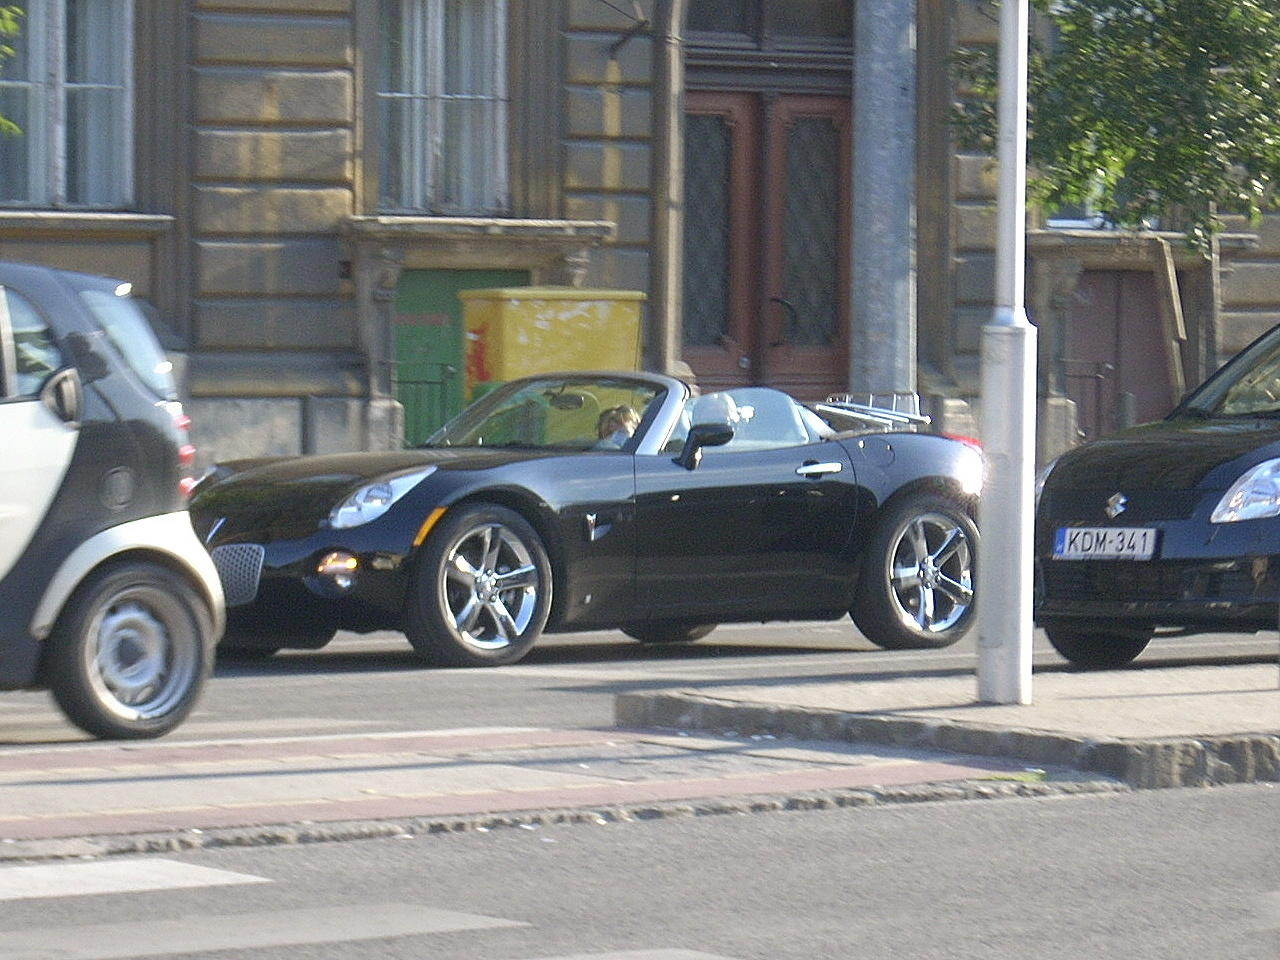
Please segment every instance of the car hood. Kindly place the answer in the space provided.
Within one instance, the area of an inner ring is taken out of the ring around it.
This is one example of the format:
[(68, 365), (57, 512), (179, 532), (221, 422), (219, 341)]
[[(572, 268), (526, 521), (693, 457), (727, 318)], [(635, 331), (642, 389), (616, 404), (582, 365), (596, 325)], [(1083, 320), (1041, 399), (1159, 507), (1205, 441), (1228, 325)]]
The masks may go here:
[(1083, 445), (1065, 454), (1058, 461), (1046, 483), (1046, 488), (1106, 489), (1171, 491), (1197, 488), (1222, 489), (1234, 482), (1243, 471), (1262, 461), (1280, 455), (1280, 422), (1268, 419), (1205, 419), (1177, 418), (1135, 427)]
[(548, 451), (435, 448), (384, 452), (360, 452), (233, 461), (218, 464), (195, 488), (188, 508), (197, 534), (208, 543), (214, 528), (218, 540), (234, 539), (236, 531), (254, 531), (254, 535), (274, 539), (295, 538), (314, 532), (340, 502), (364, 484), (430, 466), (443, 470), (483, 470), (550, 455)]

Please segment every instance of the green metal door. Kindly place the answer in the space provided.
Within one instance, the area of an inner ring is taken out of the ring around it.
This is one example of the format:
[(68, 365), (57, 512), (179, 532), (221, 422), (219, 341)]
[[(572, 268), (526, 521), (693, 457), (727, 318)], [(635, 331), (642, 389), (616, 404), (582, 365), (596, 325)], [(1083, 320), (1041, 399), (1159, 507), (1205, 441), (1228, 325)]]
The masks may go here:
[(400, 274), (394, 304), (394, 328), (396, 397), (405, 410), (405, 445), (411, 447), (420, 443), (463, 406), (463, 379), (464, 335), (463, 308), (457, 293), (464, 290), (494, 287), (528, 285), (529, 277), (526, 271), (500, 270), (405, 270)]

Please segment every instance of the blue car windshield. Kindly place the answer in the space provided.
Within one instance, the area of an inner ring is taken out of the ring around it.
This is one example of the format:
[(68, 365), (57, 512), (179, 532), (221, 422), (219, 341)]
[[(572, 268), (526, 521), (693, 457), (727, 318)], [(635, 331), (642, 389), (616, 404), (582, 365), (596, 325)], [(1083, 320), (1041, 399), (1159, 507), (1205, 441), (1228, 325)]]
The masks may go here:
[(1175, 411), (1173, 415), (1239, 417), (1280, 415), (1280, 327), (1270, 335), (1254, 343), (1209, 380)]
[(646, 409), (665, 391), (657, 385), (631, 379), (594, 377), (574, 378), (556, 377), (508, 384), (482, 397), (428, 439), (426, 446), (475, 447), (514, 447), (528, 449), (587, 450), (629, 449)]

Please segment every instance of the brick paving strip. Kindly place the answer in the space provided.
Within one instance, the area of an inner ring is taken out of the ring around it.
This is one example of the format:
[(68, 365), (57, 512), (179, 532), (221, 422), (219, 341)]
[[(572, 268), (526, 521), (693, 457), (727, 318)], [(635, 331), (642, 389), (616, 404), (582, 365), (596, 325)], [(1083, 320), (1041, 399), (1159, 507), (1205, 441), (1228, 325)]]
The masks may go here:
[(261, 838), (322, 834), (325, 824), (386, 823), (411, 832), (475, 828), (525, 812), (542, 811), (525, 821), (546, 822), (548, 811), (584, 811), (583, 817), (631, 819), (689, 812), (688, 804), (723, 798), (732, 809), (748, 797), (807, 797), (812, 804), (876, 802), (920, 788), (965, 781), (989, 784), (957, 795), (978, 795), (1004, 786), (1030, 789), (1059, 774), (1030, 771), (1016, 761), (848, 744), (814, 743), (765, 737), (721, 737), (611, 728), (596, 730), (516, 729), (306, 737), (244, 742), (89, 744), (45, 749), (0, 751), (0, 860), (20, 857), (29, 842), (94, 837), (188, 835), (183, 844), (226, 830), (258, 830)]

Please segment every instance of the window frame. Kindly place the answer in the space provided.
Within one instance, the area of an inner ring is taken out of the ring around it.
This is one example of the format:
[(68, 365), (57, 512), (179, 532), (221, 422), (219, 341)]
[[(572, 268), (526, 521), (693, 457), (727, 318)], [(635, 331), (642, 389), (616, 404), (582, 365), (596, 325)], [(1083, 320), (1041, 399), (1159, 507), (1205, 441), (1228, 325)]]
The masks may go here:
[[(379, 0), (378, 61), (375, 72), (373, 99), (378, 158), (376, 210), (383, 215), (506, 215), (511, 210), (508, 121), (510, 106), (507, 72), (508, 0)], [(400, 142), (393, 142), (389, 114), (392, 103), (411, 107), (400, 124)], [(392, 63), (389, 28), (394, 22), (400, 29), (404, 53), (397, 63)], [(450, 137), (452, 127), (467, 128), (465, 133)], [(471, 55), (459, 60), (460, 51)], [(388, 181), (400, 181), (394, 189)]]
[[(27, 0), (20, 25), (22, 32), (12, 45), (24, 46), (29, 64), (26, 77), (14, 78), (12, 60), (0, 77), (0, 91), (18, 92), (28, 107), (22, 136), (26, 141), (26, 181), (18, 196), (0, 197), (0, 209), (125, 210), (134, 202), (135, 76), (135, 12), (132, 0), (97, 0), (86, 9), (86, 21), (80, 24), (93, 45), (87, 51), (70, 49), (71, 29), (68, 18), (77, 0)], [(79, 100), (89, 101), (87, 148), (73, 157), (75, 137), (86, 132), (73, 122)], [(70, 77), (76, 56), (87, 53), (96, 61), (82, 77)], [(76, 178), (82, 180), (88, 199), (70, 200)], [(101, 149), (102, 140), (116, 143), (115, 151)], [(103, 29), (111, 31), (106, 40), (98, 39)], [(107, 96), (104, 103), (95, 102), (95, 94)], [(94, 77), (94, 68), (107, 67)]]

